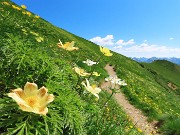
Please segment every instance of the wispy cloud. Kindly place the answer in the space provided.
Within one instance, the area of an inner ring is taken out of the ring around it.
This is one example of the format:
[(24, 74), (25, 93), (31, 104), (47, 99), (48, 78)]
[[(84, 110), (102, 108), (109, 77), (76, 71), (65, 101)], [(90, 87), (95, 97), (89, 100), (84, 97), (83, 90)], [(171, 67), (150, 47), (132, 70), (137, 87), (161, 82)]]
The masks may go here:
[(156, 45), (152, 44), (143, 43), (139, 45), (134, 45), (129, 47), (117, 46), (114, 47), (113, 50), (126, 56), (133, 57), (154, 57), (152, 56), (161, 57), (180, 57), (180, 48), (173, 48), (165, 46)]
[(170, 36), (169, 40), (173, 40), (175, 38), (171, 37)]
[(145, 42), (147, 42), (147, 40), (142, 41)]
[(135, 44), (134, 39), (131, 39), (126, 42), (123, 40), (122, 39), (118, 40), (115, 44), (120, 45), (130, 45)]
[[(89, 40), (99, 45), (105, 46), (109, 46), (110, 49), (116, 52), (124, 55), (130, 57), (154, 57), (152, 56), (161, 57), (180, 57), (180, 48), (175, 48), (162, 45), (155, 44), (151, 44), (146, 41), (148, 40), (141, 41), (143, 42), (139, 44), (135, 43), (135, 41), (134, 39), (130, 39), (126, 41), (122, 40), (124, 39), (120, 39), (116, 41), (115, 42), (113, 35), (107, 35), (107, 36), (103, 38), (101, 37), (95, 37)], [(174, 38), (170, 37), (169, 40), (173, 40)]]

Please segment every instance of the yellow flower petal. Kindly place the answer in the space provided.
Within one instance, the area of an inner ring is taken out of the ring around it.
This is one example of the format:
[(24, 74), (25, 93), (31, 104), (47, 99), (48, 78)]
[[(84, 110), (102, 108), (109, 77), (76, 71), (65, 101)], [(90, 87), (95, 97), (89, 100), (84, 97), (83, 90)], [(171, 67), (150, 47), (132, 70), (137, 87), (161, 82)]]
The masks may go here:
[(91, 86), (88, 80), (86, 78), (86, 85), (83, 81), (82, 84), (83, 85), (84, 85), (87, 91), (88, 91), (98, 98), (99, 100), (99, 95), (98, 95), (101, 91), (101, 89), (96, 87), (97, 86), (93, 85)]
[(29, 106), (24, 105), (26, 104), (18, 104), (21, 110), (28, 112), (33, 112), (33, 109)]
[(91, 74), (84, 71), (86, 70), (76, 67), (72, 68), (76, 71), (75, 72), (81, 76), (87, 76)]
[[(48, 111), (48, 108), (46, 108), (48, 107), (44, 108), (38, 111), (37, 113), (44, 115), (46, 115)], [(35, 111), (35, 113), (36, 113), (36, 112)]]
[(8, 93), (8, 96), (14, 99), (17, 103), (17, 104), (21, 104), (27, 107), (28, 107), (28, 106), (24, 100), (20, 97), (19, 96), (18, 94), (14, 93)]
[(40, 96), (41, 97), (45, 96), (47, 93), (48, 91), (44, 86), (40, 88), (38, 92), (38, 93)]
[(27, 82), (24, 87), (24, 93), (28, 96), (34, 94), (32, 95), (36, 94), (38, 88), (36, 84), (35, 83), (31, 83)]
[(37, 15), (36, 16), (35, 14), (35, 18), (38, 19), (41, 17)]
[(96, 72), (93, 72), (93, 75), (95, 76), (99, 76), (101, 75)]
[(100, 46), (100, 51), (106, 56), (112, 56), (113, 55), (108, 48), (105, 48)]
[(49, 94), (47, 97), (46, 102), (49, 103), (53, 101), (54, 99), (54, 95), (53, 94)]
[(70, 42), (67, 42), (63, 45), (61, 41), (59, 40), (58, 46), (59, 48), (63, 48), (65, 50), (69, 51), (78, 50), (79, 48), (78, 47), (74, 47), (74, 43), (76, 43), (74, 41)]

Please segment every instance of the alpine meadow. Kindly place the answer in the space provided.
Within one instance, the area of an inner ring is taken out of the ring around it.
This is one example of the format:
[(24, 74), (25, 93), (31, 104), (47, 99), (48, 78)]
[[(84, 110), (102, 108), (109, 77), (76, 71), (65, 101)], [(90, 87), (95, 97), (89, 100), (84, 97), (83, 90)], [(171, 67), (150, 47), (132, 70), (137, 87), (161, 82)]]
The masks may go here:
[[(133, 119), (117, 101), (114, 95), (123, 94), (131, 105), (142, 111), (143, 115), (148, 118), (147, 122), (154, 123), (154, 130), (147, 135), (163, 134), (166, 135), (180, 135), (180, 100), (179, 96), (180, 84), (179, 80), (180, 70), (180, 66), (171, 63), (166, 61), (157, 61), (149, 64), (137, 62), (129, 58), (103, 47), (97, 45), (85, 39), (53, 25), (39, 16), (29, 11), (27, 5), (17, 5), (9, 0), (0, 0), (0, 134), (5, 135), (141, 135), (146, 134), (145, 130), (137, 126)], [(110, 76), (105, 68), (108, 65), (112, 67), (117, 76), (115, 77)], [(108, 90), (102, 88), (101, 85), (105, 82), (109, 82)], [(147, 129), (149, 125), (144, 125)]]

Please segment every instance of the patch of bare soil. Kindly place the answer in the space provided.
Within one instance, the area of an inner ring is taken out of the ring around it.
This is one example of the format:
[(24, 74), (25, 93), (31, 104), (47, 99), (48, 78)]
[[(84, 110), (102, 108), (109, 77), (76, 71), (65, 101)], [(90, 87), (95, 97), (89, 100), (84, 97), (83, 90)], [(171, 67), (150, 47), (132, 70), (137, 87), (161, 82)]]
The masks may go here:
[(176, 90), (177, 88), (177, 86), (170, 82), (167, 84), (169, 88), (170, 87), (172, 90)]
[[(156, 127), (155, 128), (156, 122), (148, 122), (147, 118), (142, 112), (142, 111), (136, 108), (132, 105), (129, 102), (126, 98), (124, 94), (122, 93), (118, 93), (114, 95), (114, 97), (117, 101), (117, 102), (124, 110), (129, 116), (133, 123), (136, 127), (141, 129), (144, 133), (146, 135), (150, 135), (150, 134), (154, 135), (158, 135)], [(106, 65), (105, 69), (106, 69), (109, 75), (114, 77), (116, 76), (116, 72), (114, 70), (112, 66), (108, 65)], [(101, 88), (108, 91), (109, 92), (110, 92), (109, 87), (111, 87), (111, 84), (108, 82), (104, 82), (103, 84), (102, 82)]]

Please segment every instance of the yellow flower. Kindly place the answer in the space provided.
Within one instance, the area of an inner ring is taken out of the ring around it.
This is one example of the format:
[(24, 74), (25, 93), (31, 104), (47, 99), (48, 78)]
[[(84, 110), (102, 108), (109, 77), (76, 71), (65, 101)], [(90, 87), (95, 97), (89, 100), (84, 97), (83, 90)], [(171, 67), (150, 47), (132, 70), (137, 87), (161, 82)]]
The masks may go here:
[(15, 8), (18, 10), (21, 10), (21, 8), (19, 7)]
[(93, 72), (93, 75), (96, 76), (100, 76), (100, 72), (99, 75), (97, 72)]
[(1, 11), (4, 11), (4, 9), (2, 8), (0, 8)]
[(88, 91), (98, 98), (99, 100), (99, 95), (98, 95), (101, 91), (101, 89), (97, 87), (95, 86), (97, 85), (94, 85), (90, 86), (89, 82), (86, 78), (86, 85), (83, 81), (82, 84), (83, 85), (84, 85), (87, 91)]
[(35, 14), (35, 18), (38, 19), (41, 17), (37, 15), (36, 16)]
[(74, 41), (70, 42), (67, 42), (63, 45), (60, 39), (58, 45), (59, 48), (63, 48), (65, 50), (69, 51), (78, 50), (79, 48), (78, 47), (74, 47), (74, 43), (76, 43)]
[(30, 17), (31, 16), (31, 12), (26, 12), (26, 14)]
[(46, 105), (54, 100), (54, 96), (53, 94), (49, 94), (47, 93), (48, 91), (44, 86), (42, 87), (38, 90), (38, 88), (36, 84), (35, 83), (31, 83), (27, 82), (24, 87), (24, 90), (23, 90), (20, 88), (15, 89), (10, 93), (8, 93), (8, 96), (14, 99), (19, 106), (21, 110), (28, 112), (32, 112), (38, 114), (46, 115), (48, 111), (48, 107), (47, 109)]
[(35, 32), (31, 31), (30, 32), (31, 34), (35, 36), (39, 36), (39, 34)]
[(81, 76), (87, 76), (91, 74), (84, 71), (86, 70), (76, 67), (72, 68), (76, 71), (75, 72)]
[(111, 110), (107, 107), (106, 110), (108, 112)]
[(27, 13), (24, 11), (21, 13), (25, 15)]
[(106, 56), (112, 56), (113, 55), (108, 48), (105, 48), (100, 46), (100, 51)]
[(23, 33), (23, 34), (28, 35), (27, 30), (23, 28), (24, 29), (21, 29)]
[(13, 8), (17, 10), (21, 10), (21, 8), (14, 5), (12, 5), (12, 9)]
[(37, 42), (41, 42), (44, 41), (44, 38), (39, 36), (40, 37), (35, 37), (35, 38)]
[(20, 6), (24, 9), (28, 8), (24, 5), (22, 5)]
[(142, 131), (140, 128), (136, 129), (139, 130), (137, 131), (141, 133)]
[(2, 2), (2, 4), (10, 6), (8, 5), (11, 5), (7, 2)]

